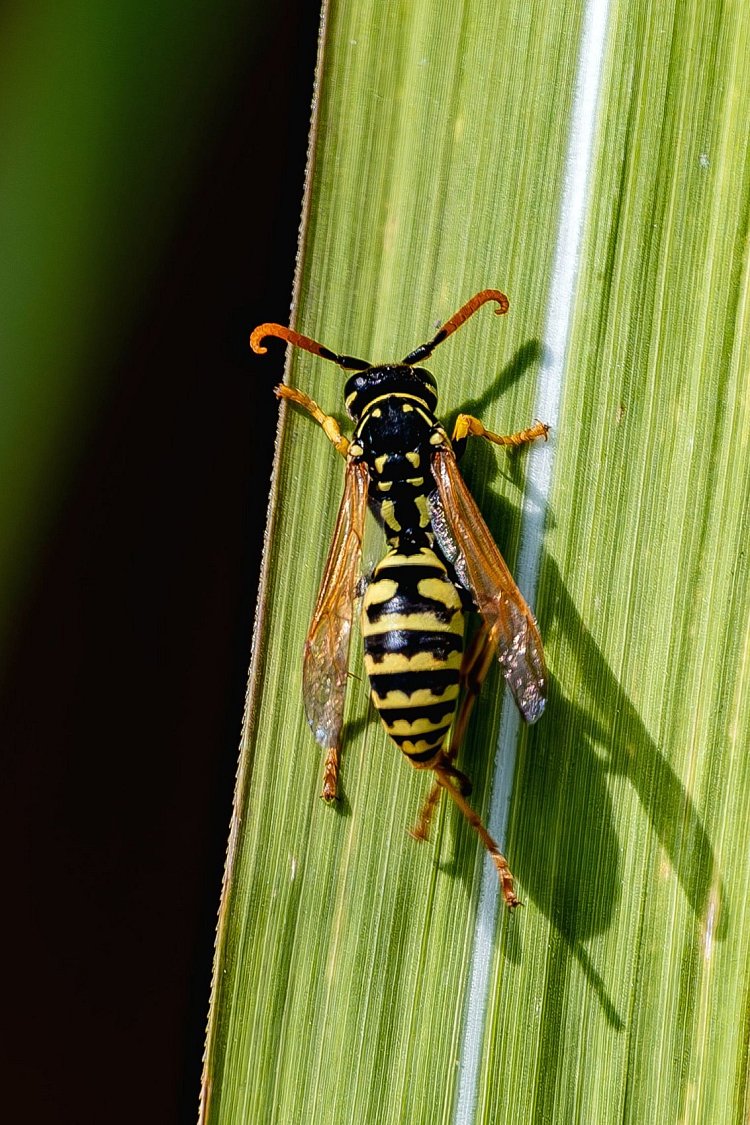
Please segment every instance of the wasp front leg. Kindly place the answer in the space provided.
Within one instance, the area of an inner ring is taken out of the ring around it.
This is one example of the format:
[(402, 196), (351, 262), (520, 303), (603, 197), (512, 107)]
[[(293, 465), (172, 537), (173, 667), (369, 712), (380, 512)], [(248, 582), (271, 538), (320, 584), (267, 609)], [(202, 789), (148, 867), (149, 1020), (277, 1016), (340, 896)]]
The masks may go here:
[(334, 417), (325, 413), (319, 405), (309, 396), (297, 389), (281, 383), (274, 389), (274, 393), (279, 397), (295, 404), (306, 410), (321, 427), (327, 437), (334, 447), (342, 456), (346, 457), (348, 453), (350, 444), (347, 438), (342, 435), (338, 423)]

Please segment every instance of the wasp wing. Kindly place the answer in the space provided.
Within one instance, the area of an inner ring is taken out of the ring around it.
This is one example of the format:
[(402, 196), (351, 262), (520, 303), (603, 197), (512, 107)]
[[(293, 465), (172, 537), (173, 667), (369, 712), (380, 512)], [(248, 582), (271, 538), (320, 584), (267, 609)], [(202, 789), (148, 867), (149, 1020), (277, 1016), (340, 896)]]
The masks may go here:
[(314, 613), (305, 644), (303, 670), (303, 697), (308, 721), (318, 743), (326, 749), (339, 746), (343, 720), (353, 608), (356, 595), (367, 503), (368, 471), (364, 463), (350, 462), (347, 467), (344, 490)]
[(458, 574), (467, 579), (478, 609), (489, 629), (490, 641), (497, 645), (499, 662), (519, 710), (527, 722), (534, 722), (541, 716), (546, 702), (547, 674), (541, 641), (534, 616), (513, 579), (461, 474), (453, 450), (436, 450), (432, 460), (432, 472), (436, 480), (442, 519), (460, 555), (454, 563)]

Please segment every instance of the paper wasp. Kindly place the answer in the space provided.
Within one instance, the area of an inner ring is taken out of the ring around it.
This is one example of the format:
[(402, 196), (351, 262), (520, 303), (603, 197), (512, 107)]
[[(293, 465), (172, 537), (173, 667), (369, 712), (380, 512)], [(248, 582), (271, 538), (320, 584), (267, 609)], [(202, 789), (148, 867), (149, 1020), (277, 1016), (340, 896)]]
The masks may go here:
[[(356, 425), (351, 440), (343, 436), (335, 419), (303, 392), (283, 384), (274, 393), (309, 412), (346, 462), (344, 491), (304, 653), (303, 692), (307, 717), (316, 740), (326, 751), (322, 797), (329, 802), (336, 797), (352, 618), (359, 587), (363, 532), (368, 504), (386, 534), (387, 552), (366, 583), (361, 616), (365, 661), (374, 704), (390, 737), (416, 768), (433, 770), (434, 782), (412, 834), (424, 840), (440, 793), (444, 789), (485, 844), (497, 869), (507, 905), (518, 905), (507, 861), (466, 799), (471, 783), (454, 765), (473, 705), (495, 653), (522, 717), (531, 724), (543, 714), (548, 677), (535, 618), (517, 587), (458, 469), (457, 459), (470, 435), (504, 446), (518, 446), (548, 434), (543, 422), (505, 437), (486, 430), (479, 418), (459, 414), (451, 439), (435, 415), (437, 393), (435, 377), (418, 364), (486, 302), (496, 301), (498, 315), (507, 312), (508, 300), (500, 291), (487, 289), (475, 295), (426, 342), (397, 363), (375, 364), (335, 352), (287, 327), (271, 323), (259, 325), (249, 339), (254, 352), (265, 354), (264, 338), (274, 336), (353, 372), (344, 386), (346, 410)], [(482, 621), (469, 646), (464, 645), (466, 611), (477, 609)]]

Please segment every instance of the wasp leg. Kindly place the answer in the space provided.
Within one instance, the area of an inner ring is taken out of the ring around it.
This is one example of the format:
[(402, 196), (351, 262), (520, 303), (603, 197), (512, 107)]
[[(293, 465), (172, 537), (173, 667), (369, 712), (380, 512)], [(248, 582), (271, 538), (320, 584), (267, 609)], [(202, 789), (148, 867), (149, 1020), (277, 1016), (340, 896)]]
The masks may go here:
[(547, 440), (549, 425), (538, 421), (533, 426), (509, 435), (499, 435), (486, 429), (480, 420), (470, 415), (460, 414), (456, 421), (452, 437), (452, 443), (461, 445), (469, 436), (479, 436), (499, 445), (516, 447), (530, 442), (541, 437)]
[(474, 636), (462, 662), (461, 677), (463, 689), (463, 698), (453, 730), (448, 756), (451, 763), (455, 762), (459, 750), (465, 735), (471, 713), (493, 661), (497, 646), (497, 641), (491, 639), (489, 629), (483, 621)]
[(411, 834), (418, 839), (425, 839), (441, 790), (445, 789), (476, 832), (489, 852), (498, 873), (505, 902), (510, 908), (520, 904), (515, 894), (513, 877), (508, 865), (497, 844), (487, 831), (478, 815), (465, 800), (470, 790), (470, 780), (453, 766), (468, 725), (470, 715), (495, 655), (497, 645), (483, 621), (465, 652), (461, 670), (463, 694), (450, 745), (433, 766), (435, 782), (422, 808), (419, 819)]
[(303, 392), (284, 384), (280, 384), (273, 390), (277, 397), (290, 401), (307, 411), (322, 428), (325, 434), (339, 453), (346, 458), (350, 444), (347, 438), (342, 435), (337, 421), (331, 415), (327, 415), (315, 401)]
[[(488, 627), (482, 621), (464, 655), (460, 675), (462, 699), (457, 718), (454, 724), (449, 748), (444, 757), (452, 766), (456, 759), (466, 731), (472, 710), (493, 660), (497, 645), (491, 642)], [(425, 800), (416, 824), (409, 832), (416, 839), (426, 841), (432, 817), (441, 793), (441, 785), (436, 781)], [(455, 775), (461, 779), (460, 787), (463, 795), (468, 796), (471, 791), (471, 784), (468, 778), (456, 770)]]
[(423, 804), (416, 824), (408, 830), (411, 837), (419, 841), (428, 840), (429, 828), (438, 801), (442, 790), (440, 785), (436, 782), (434, 782)]
[(433, 767), (437, 784), (445, 790), (467, 820), (489, 852), (498, 873), (504, 898), (507, 906), (512, 908), (518, 906), (520, 902), (515, 894), (513, 877), (506, 860), (495, 841), (484, 826), (478, 814), (473, 810), (460, 790), (453, 782), (458, 773), (450, 763), (446, 754), (443, 760), (439, 760)]
[(339, 746), (334, 746), (327, 749), (323, 775), (323, 787), (320, 795), (322, 799), (328, 803), (335, 801), (338, 796), (338, 786)]

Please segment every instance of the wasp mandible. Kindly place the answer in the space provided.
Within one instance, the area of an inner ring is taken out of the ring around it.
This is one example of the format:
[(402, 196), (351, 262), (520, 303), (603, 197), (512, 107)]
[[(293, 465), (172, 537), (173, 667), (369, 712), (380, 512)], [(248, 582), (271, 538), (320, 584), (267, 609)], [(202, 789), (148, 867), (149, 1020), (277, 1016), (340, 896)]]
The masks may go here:
[[(353, 372), (344, 387), (346, 410), (356, 426), (350, 440), (342, 434), (336, 420), (303, 392), (282, 383), (274, 393), (309, 412), (346, 462), (344, 491), (304, 652), (303, 691), (306, 713), (315, 738), (326, 752), (322, 796), (328, 802), (336, 798), (352, 618), (359, 585), (363, 533), (368, 504), (386, 534), (387, 551), (367, 582), (361, 616), (365, 663), (373, 702), (389, 735), (415, 768), (433, 770), (434, 783), (411, 835), (424, 840), (441, 791), (446, 791), (484, 843), (497, 869), (505, 901), (511, 907), (518, 905), (512, 874), (500, 849), (466, 799), (472, 785), (454, 765), (473, 705), (495, 654), (523, 719), (532, 724), (543, 714), (548, 677), (536, 620), (514, 581), (459, 470), (456, 458), (469, 436), (479, 436), (498, 445), (516, 447), (547, 436), (548, 426), (541, 422), (509, 436), (492, 433), (473, 415), (459, 414), (451, 438), (436, 416), (437, 386), (434, 376), (418, 364), (486, 302), (495, 301), (497, 315), (508, 311), (508, 299), (501, 291), (486, 289), (465, 304), (427, 341), (397, 363), (376, 364), (337, 353), (289, 328), (269, 322), (256, 327), (249, 340), (254, 351), (264, 355), (263, 339), (272, 335)], [(482, 621), (470, 643), (465, 645), (466, 614), (475, 608)]]

